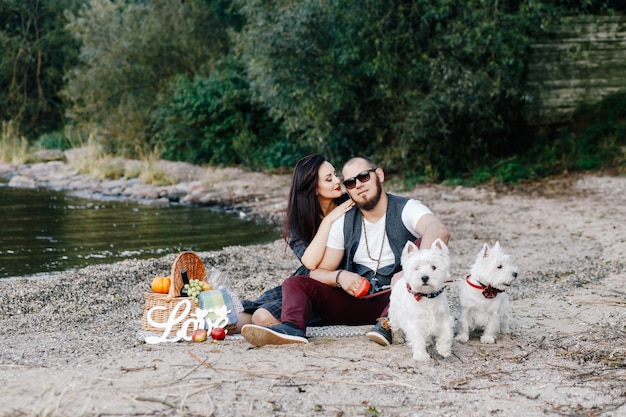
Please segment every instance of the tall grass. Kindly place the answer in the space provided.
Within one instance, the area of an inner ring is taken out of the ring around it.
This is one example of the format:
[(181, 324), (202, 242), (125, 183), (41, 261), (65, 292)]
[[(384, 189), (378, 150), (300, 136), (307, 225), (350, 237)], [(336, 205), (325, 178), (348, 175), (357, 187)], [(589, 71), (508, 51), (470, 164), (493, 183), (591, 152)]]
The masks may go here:
[(80, 173), (86, 174), (93, 178), (100, 180), (126, 178), (139, 178), (143, 183), (158, 186), (171, 185), (177, 183), (177, 178), (167, 172), (160, 167), (158, 163), (160, 154), (158, 150), (154, 149), (148, 152), (143, 151), (137, 153), (141, 155), (139, 161), (132, 161), (111, 155), (106, 153), (104, 149), (100, 144), (97, 138), (97, 134), (92, 132), (85, 143), (79, 148), (75, 148), (72, 152), (76, 154), (70, 161), (71, 167)]
[(155, 148), (147, 152), (143, 151), (138, 152), (141, 157), (142, 162), (143, 162), (141, 171), (138, 175), (141, 181), (146, 184), (151, 184), (157, 186), (163, 186), (172, 185), (179, 181), (177, 178), (166, 171), (158, 163), (162, 154), (158, 148)]
[(21, 165), (27, 162), (30, 151), (28, 140), (22, 137), (19, 137), (13, 125), (12, 121), (2, 122), (2, 130), (0, 138), (0, 161), (7, 162), (17, 165)]

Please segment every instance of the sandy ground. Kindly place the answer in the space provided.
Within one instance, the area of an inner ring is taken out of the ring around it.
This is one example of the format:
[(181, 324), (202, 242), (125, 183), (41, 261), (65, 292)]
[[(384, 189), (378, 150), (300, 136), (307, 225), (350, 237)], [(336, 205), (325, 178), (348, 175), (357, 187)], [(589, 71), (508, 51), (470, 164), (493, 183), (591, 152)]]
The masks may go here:
[[(476, 336), (466, 344), (455, 342), (452, 357), (419, 364), (412, 360), (408, 345), (378, 346), (361, 335), (349, 337), (312, 337), (307, 345), (253, 347), (239, 336), (228, 336), (225, 341), (201, 343), (184, 342), (149, 345), (139, 340), (144, 292), (153, 276), (168, 270), (175, 254), (151, 261), (127, 261), (119, 264), (91, 267), (36, 280), (16, 279), (0, 285), (4, 298), (0, 307), (0, 382), (3, 386), (0, 402), (0, 416), (153, 415), (222, 416), (626, 416), (626, 177), (588, 176), (527, 186), (524, 191), (506, 192), (475, 188), (419, 187), (405, 194), (422, 200), (448, 225), (453, 234), (450, 244), (454, 277), (462, 280), (483, 243), (499, 241), (519, 266), (519, 280), (509, 292), (514, 316), (513, 331), (493, 345), (482, 345)], [(254, 297), (264, 289), (278, 283), (296, 269), (296, 263), (281, 241), (266, 245), (226, 248), (222, 251), (198, 253), (208, 267), (218, 268), (228, 279), (225, 284), (242, 297)], [(457, 313), (457, 281), (448, 287), (452, 311)]]

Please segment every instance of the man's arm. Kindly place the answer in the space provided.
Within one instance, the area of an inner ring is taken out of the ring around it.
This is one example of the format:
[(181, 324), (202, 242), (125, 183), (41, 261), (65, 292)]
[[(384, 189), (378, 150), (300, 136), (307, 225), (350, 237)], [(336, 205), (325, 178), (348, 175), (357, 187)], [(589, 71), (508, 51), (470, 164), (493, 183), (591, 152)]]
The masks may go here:
[[(424, 214), (419, 219), (415, 227), (416, 232), (421, 236), (420, 248), (430, 248), (433, 242), (438, 238), (442, 239), (447, 245), (450, 237), (450, 233), (444, 224), (432, 214)], [(391, 287), (393, 287), (399, 278), (400, 279), (403, 275), (403, 271), (400, 271), (393, 275), (391, 282)]]
[(447, 246), (451, 234), (445, 225), (437, 218), (431, 214), (424, 214), (418, 221), (415, 228), (416, 232), (421, 235), (421, 248), (430, 248), (435, 240), (439, 237)]

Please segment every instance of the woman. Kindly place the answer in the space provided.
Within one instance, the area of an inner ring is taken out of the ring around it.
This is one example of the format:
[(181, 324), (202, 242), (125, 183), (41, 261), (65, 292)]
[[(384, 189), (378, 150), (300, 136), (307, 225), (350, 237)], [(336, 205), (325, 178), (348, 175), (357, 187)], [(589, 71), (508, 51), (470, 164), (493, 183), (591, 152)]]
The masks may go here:
[[(303, 158), (295, 165), (289, 196), (285, 226), (284, 238), (296, 255), (302, 264), (293, 275), (309, 275), (310, 270), (316, 269), (323, 257), (331, 225), (353, 206), (353, 202), (341, 191), (341, 183), (332, 164), (323, 155), (313, 154)], [(237, 332), (243, 325), (251, 323), (266, 326), (280, 323), (282, 304), (282, 287), (278, 286), (267, 291), (254, 301), (243, 300), (244, 312), (238, 315)]]

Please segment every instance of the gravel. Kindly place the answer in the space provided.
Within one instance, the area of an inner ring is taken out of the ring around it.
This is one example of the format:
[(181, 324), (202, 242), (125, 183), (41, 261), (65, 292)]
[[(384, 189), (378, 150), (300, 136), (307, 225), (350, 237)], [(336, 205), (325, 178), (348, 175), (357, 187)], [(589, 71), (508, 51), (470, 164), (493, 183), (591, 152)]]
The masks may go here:
[[(0, 306), (0, 380), (5, 386), (5, 398), (13, 398), (11, 404), (0, 404), (0, 415), (180, 415), (249, 416), (432, 415), (622, 416), (626, 414), (626, 240), (626, 177), (587, 176), (529, 185), (517, 190), (432, 186), (420, 186), (403, 194), (423, 200), (450, 228), (453, 278), (462, 280), (483, 242), (499, 241), (520, 267), (520, 280), (509, 290), (515, 321), (512, 334), (487, 347), (474, 338), (467, 344), (454, 343), (452, 358), (419, 365), (412, 361), (409, 346), (378, 347), (361, 337), (313, 338), (308, 345), (253, 348), (242, 339), (230, 335), (222, 344), (174, 344), (146, 345), (139, 337), (144, 298), (153, 277), (168, 274), (177, 253), (149, 260), (128, 260), (115, 264), (99, 265), (33, 278), (14, 278), (0, 283), (4, 299)], [(218, 251), (197, 253), (208, 270), (219, 270), (220, 281), (214, 284), (226, 287), (241, 298), (250, 298), (279, 283), (297, 269), (297, 261), (282, 240), (262, 245), (226, 247)], [(248, 205), (244, 197), (246, 188), (240, 188), (236, 202), (265, 219), (280, 224), (281, 214), (273, 198), (289, 190), (283, 177), (280, 190), (270, 192), (272, 204), (263, 205), (263, 187), (274, 187), (274, 181), (259, 182)], [(448, 287), (453, 313), (457, 310), (455, 282)]]

